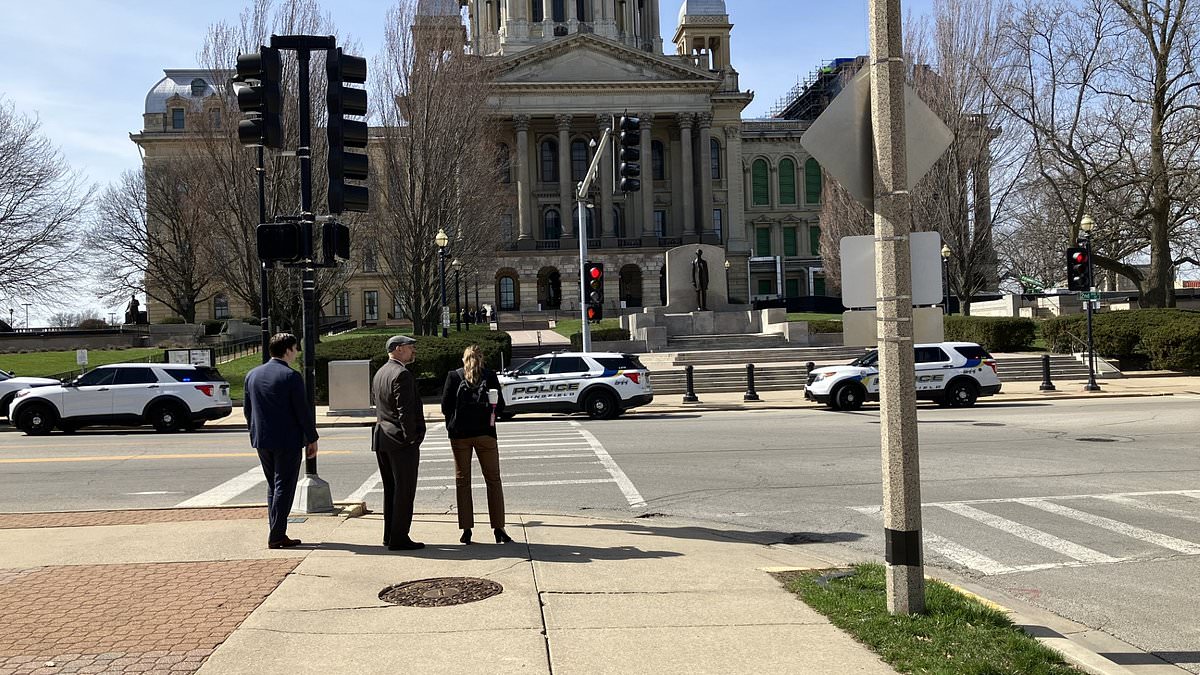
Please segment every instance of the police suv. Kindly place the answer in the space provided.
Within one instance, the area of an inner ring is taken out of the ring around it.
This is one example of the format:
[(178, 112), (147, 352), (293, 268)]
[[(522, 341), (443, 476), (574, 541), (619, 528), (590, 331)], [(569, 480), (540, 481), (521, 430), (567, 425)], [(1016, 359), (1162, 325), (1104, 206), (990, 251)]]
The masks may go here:
[(514, 370), (506, 371), (498, 375), (505, 407), (504, 420), (518, 413), (543, 412), (559, 412), (563, 413), (586, 412), (591, 418), (610, 419), (629, 409), (648, 404), (654, 399), (648, 372), (635, 355), (618, 353), (598, 353), (558, 352), (534, 357)]
[[(943, 343), (915, 345), (916, 393), (917, 398), (955, 407), (971, 407), (978, 397), (995, 395), (1002, 389), (997, 373), (996, 362), (991, 355), (978, 344), (962, 342), (941, 342)], [(834, 410), (857, 410), (865, 400), (879, 401), (878, 350), (872, 350), (847, 365), (815, 368), (809, 376), (805, 390), (805, 398), (827, 405)]]

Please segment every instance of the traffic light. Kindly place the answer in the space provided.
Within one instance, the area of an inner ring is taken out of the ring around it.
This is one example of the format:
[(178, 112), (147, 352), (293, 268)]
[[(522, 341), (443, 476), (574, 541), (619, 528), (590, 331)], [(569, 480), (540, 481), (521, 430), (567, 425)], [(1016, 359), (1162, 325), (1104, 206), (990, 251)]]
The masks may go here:
[(261, 261), (269, 263), (280, 262), (292, 262), (303, 259), (305, 255), (301, 224), (297, 222), (283, 222), (279, 223), (263, 223), (258, 225), (256, 230), (257, 248), (258, 256)]
[[(367, 70), (366, 60), (362, 57), (345, 54), (338, 48), (327, 53), (326, 68), (328, 79), (327, 99), (328, 117), (328, 205), (331, 215), (346, 211), (367, 212), (369, 204), (369, 192), (366, 186), (347, 184), (345, 180), (365, 180), (368, 176), (368, 158), (365, 153), (368, 137), (368, 126), (365, 121), (346, 119), (347, 115), (361, 117), (367, 115), (367, 93), (365, 89), (346, 86), (344, 84), (365, 84)], [(364, 153), (348, 152), (347, 148), (362, 149)]]
[(259, 51), (239, 55), (237, 59), (236, 74), (233, 85), (239, 108), (245, 117), (238, 124), (239, 141), (246, 146), (262, 146), (277, 149), (284, 147), (281, 121), (282, 103), (280, 86), (281, 76), (281, 65), (280, 50), (260, 45)]
[(640, 165), (640, 118), (630, 116), (622, 116), (619, 121), (618, 127), (619, 131), (618, 151), (619, 166), (618, 170), (619, 188), (622, 192), (638, 192), (641, 186), (640, 179), (641, 172)]
[(589, 321), (600, 321), (603, 317), (604, 285), (604, 267), (602, 263), (594, 263), (589, 261), (584, 264), (584, 282), (586, 286), (586, 316)]
[(335, 257), (345, 260), (350, 258), (350, 230), (345, 224), (334, 222), (327, 222), (322, 225), (322, 241), (325, 263), (332, 263)]
[(1067, 264), (1067, 286), (1070, 291), (1089, 291), (1089, 256), (1086, 248), (1080, 247), (1069, 247), (1066, 252)]

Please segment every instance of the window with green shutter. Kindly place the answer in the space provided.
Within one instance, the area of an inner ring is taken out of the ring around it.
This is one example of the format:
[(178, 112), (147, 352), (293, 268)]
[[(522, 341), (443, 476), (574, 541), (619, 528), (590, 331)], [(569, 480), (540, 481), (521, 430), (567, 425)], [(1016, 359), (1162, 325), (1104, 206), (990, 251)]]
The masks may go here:
[(756, 256), (763, 257), (772, 255), (771, 250), (771, 232), (770, 228), (756, 228)]
[(791, 298), (800, 297), (800, 280), (796, 278), (788, 278), (785, 283), (786, 297)]
[(759, 279), (757, 282), (757, 295), (772, 295), (775, 289), (772, 281), (768, 279)]
[(793, 227), (788, 227), (783, 230), (783, 252), (785, 256), (798, 256), (797, 237), (797, 228)]
[(779, 169), (779, 186), (780, 204), (793, 205), (797, 204), (796, 187), (796, 167), (794, 162), (790, 159), (785, 159), (780, 162)]
[(810, 246), (811, 256), (820, 256), (820, 239), (821, 231), (819, 226), (809, 226)]
[(813, 204), (820, 203), (822, 188), (822, 177), (821, 168), (818, 162), (814, 158), (809, 158), (804, 165), (805, 175), (805, 197), (806, 203)]
[(814, 277), (813, 282), (813, 296), (822, 296), (826, 295), (825, 280), (823, 277)]
[(752, 166), (752, 203), (756, 206), (764, 206), (769, 205), (770, 201), (769, 196), (769, 170), (766, 160), (760, 159), (754, 162)]

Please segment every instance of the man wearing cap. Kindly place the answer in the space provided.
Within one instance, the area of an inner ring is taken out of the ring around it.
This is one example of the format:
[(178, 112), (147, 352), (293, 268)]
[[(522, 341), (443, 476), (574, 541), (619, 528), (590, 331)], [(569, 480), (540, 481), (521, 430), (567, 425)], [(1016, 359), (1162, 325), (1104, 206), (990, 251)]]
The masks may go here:
[(377, 422), (373, 431), (372, 445), (377, 457), (384, 489), (384, 544), (390, 550), (413, 550), (423, 548), (425, 544), (411, 540), (410, 533), (416, 492), (420, 445), (425, 436), (426, 426), (415, 377), (405, 366), (415, 359), (415, 340), (410, 336), (398, 335), (387, 340), (386, 347), (389, 359), (373, 377), (372, 387), (377, 413)]

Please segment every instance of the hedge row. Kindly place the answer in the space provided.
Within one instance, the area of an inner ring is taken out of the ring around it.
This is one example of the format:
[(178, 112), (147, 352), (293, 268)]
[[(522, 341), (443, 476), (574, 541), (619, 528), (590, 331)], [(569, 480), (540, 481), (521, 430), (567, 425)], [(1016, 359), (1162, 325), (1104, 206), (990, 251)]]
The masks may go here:
[(980, 317), (953, 315), (944, 317), (945, 337), (946, 341), (959, 341), (976, 343), (993, 352), (1004, 352), (1025, 351), (1031, 349), (1037, 336), (1037, 325), (1033, 319), (1025, 318), (995, 317)]
[[(630, 340), (630, 335), (627, 328), (614, 328), (594, 329), (590, 331), (592, 342), (625, 341)], [(573, 333), (570, 338), (572, 348), (578, 350), (582, 348), (582, 333)]]
[(839, 333), (843, 332), (843, 322), (840, 320), (807, 320), (808, 326), (809, 334)]
[[(1139, 369), (1144, 368), (1186, 371), (1200, 370), (1200, 312), (1176, 309), (1139, 309), (1135, 310), (1106, 312), (1093, 315), (1093, 343), (1098, 355), (1119, 360), (1123, 369)], [(1042, 333), (1048, 349), (1057, 353), (1081, 351), (1087, 335), (1086, 315), (1071, 315), (1046, 320), (1042, 324)]]
[[(417, 338), (416, 359), (411, 368), (416, 375), (421, 396), (431, 396), (440, 394), (447, 373), (462, 366), (462, 353), (468, 345), (479, 344), (489, 367), (499, 370), (502, 356), (504, 365), (511, 363), (511, 337), (505, 332), (478, 331), (470, 335), (453, 335), (447, 338), (429, 336)], [(316, 373), (317, 400), (322, 403), (328, 403), (328, 365), (330, 361), (351, 360), (370, 360), (372, 376), (389, 358), (384, 350), (387, 337), (377, 335), (320, 343), (317, 348)]]

